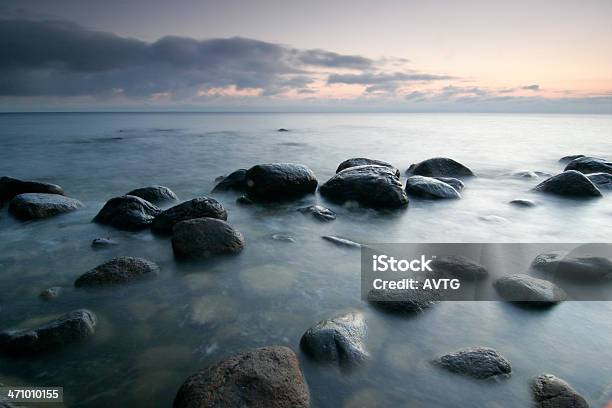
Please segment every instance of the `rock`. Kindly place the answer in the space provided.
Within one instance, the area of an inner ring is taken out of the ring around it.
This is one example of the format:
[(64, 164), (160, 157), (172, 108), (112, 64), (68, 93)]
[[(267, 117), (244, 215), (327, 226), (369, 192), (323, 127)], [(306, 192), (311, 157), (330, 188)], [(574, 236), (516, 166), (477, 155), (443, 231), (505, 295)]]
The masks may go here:
[(173, 408), (220, 407), (285, 408), (306, 408), (310, 406), (310, 397), (308, 388), (300, 368), (298, 358), (291, 349), (279, 346), (273, 346), (247, 350), (236, 354), (204, 369), (189, 377), (179, 389), (173, 403)]
[(110, 238), (106, 237), (99, 237), (101, 238), (96, 238), (92, 240), (91, 247), (95, 249), (99, 249), (106, 248), (113, 246), (118, 245), (118, 242)]
[(547, 173), (536, 171), (524, 170), (526, 171), (517, 171), (511, 174), (512, 177), (522, 179), (533, 179), (543, 177), (550, 177), (551, 175)]
[(406, 172), (407, 175), (417, 175), (429, 177), (450, 177), (457, 178), (474, 176), (473, 172), (468, 168), (462, 164), (452, 159), (448, 158), (436, 157), (438, 158), (432, 158), (410, 166)]
[(289, 130), (285, 128), (280, 128), (276, 131), (281, 132), (288, 132)]
[(367, 332), (365, 319), (361, 313), (356, 312), (352, 312), (327, 320), (323, 320), (307, 330), (302, 337), (300, 343), (301, 348), (309, 355), (317, 361), (336, 363), (344, 366), (358, 364), (365, 360), (368, 356), (364, 342), (365, 342)]
[(46, 218), (65, 213), (75, 211), (83, 207), (82, 203), (75, 199), (56, 194), (36, 193), (25, 193), (16, 196), (10, 201), (8, 210), (13, 215), (21, 220), (29, 220)]
[(536, 206), (536, 203), (534, 201), (527, 199), (514, 199), (509, 202), (509, 204), (519, 207), (532, 207)]
[(586, 157), (585, 155), (581, 154), (576, 154), (578, 155), (573, 155), (565, 156), (558, 160), (562, 163), (567, 163), (573, 161), (573, 160)]
[(211, 218), (198, 218), (177, 223), (173, 229), (172, 246), (176, 257), (181, 258), (207, 258), (214, 255), (223, 254), (232, 254), (240, 252), (243, 248), (245, 244), (242, 234), (236, 230), (229, 224), (222, 220)]
[(322, 236), (322, 238), (339, 246), (342, 246), (356, 248), (361, 248), (361, 244), (353, 241), (346, 238), (334, 236)]
[(465, 185), (462, 181), (456, 178), (448, 177), (434, 177), (434, 179), (441, 181), (449, 185), (454, 188), (458, 192), (464, 189)]
[(602, 195), (599, 189), (583, 174), (574, 170), (569, 170), (550, 178), (537, 185), (533, 190), (536, 191), (554, 194), (569, 197), (601, 197)]
[(598, 173), (601, 172), (609, 174), (612, 174), (612, 162), (607, 160), (598, 158), (590, 157), (583, 157), (570, 161), (564, 169), (565, 171), (572, 170), (578, 171), (584, 174)]
[(64, 195), (64, 190), (60, 186), (53, 184), (30, 181), (25, 181), (9, 177), (0, 177), (0, 203), (6, 202), (18, 195), (28, 193), (34, 193), (51, 194)]
[(451, 186), (435, 178), (420, 176), (410, 176), (406, 182), (406, 190), (407, 194), (423, 198), (440, 199), (458, 199), (462, 196)]
[(139, 197), (151, 203), (157, 203), (167, 201), (171, 201), (178, 200), (177, 195), (171, 190), (168, 187), (156, 185), (155, 186), (151, 186), (137, 189), (133, 190), (126, 194), (127, 195)]
[(0, 333), (0, 351), (5, 354), (9, 355), (30, 356), (35, 353), (45, 352), (65, 345), (71, 343), (82, 341), (90, 337), (94, 334), (96, 325), (96, 317), (94, 313), (86, 309), (78, 309), (70, 312), (62, 316), (35, 329), (17, 330), (11, 330)]
[(400, 178), (400, 171), (391, 164), (383, 161), (365, 158), (352, 158), (342, 162), (337, 168), (336, 173), (338, 173), (343, 170), (352, 167), (367, 165), (376, 165), (391, 168), (395, 173), (396, 177)]
[(127, 196), (116, 197), (109, 200), (95, 217), (93, 221), (99, 223), (112, 226), (119, 229), (126, 230), (138, 230), (148, 228), (151, 224), (153, 220), (161, 211), (158, 207), (139, 197), (126, 195)]
[(44, 290), (40, 293), (39, 297), (44, 300), (51, 300), (57, 298), (61, 293), (63, 288), (55, 286), (57, 287), (51, 287)]
[(515, 302), (529, 302), (529, 304), (536, 306), (545, 306), (557, 304), (567, 299), (567, 295), (563, 290), (553, 283), (546, 280), (538, 279), (527, 275), (517, 274), (518, 275), (505, 276), (498, 279), (494, 284), (494, 286), (502, 298), (508, 301)]
[(223, 206), (215, 199), (207, 197), (200, 197), (182, 203), (163, 211), (156, 216), (151, 225), (153, 231), (157, 233), (166, 234), (170, 234), (174, 226), (181, 221), (205, 217), (227, 220), (227, 212)]
[(378, 209), (396, 209), (408, 206), (408, 198), (399, 179), (393, 170), (387, 167), (371, 165), (363, 166), (351, 167), (341, 171), (335, 175), (320, 187), (320, 193), (327, 198), (332, 201), (343, 203), (348, 202), (356, 202), (363, 206)]
[(536, 256), (531, 265), (532, 268), (543, 271), (557, 278), (587, 282), (612, 279), (612, 260), (608, 258), (591, 256), (585, 257), (574, 257), (562, 252), (551, 252)]
[(565, 381), (551, 374), (542, 374), (534, 379), (531, 384), (531, 387), (537, 408), (589, 408), (587, 401), (579, 394)]
[(600, 189), (612, 189), (612, 174), (600, 172), (598, 173), (586, 174), (587, 178)]
[(253, 205), (254, 203), (251, 199), (246, 196), (242, 195), (244, 196), (241, 196), (236, 199), (236, 203), (242, 205)]
[(315, 192), (318, 184), (315, 174), (308, 167), (299, 164), (283, 163), (275, 163), (271, 164), (262, 164), (251, 167), (246, 174), (247, 186), (246, 190), (248, 197), (256, 201), (281, 201), (295, 199)]
[(433, 361), (434, 364), (454, 373), (466, 375), (479, 379), (483, 379), (500, 376), (508, 376), (511, 372), (511, 363), (501, 355), (494, 349), (483, 347), (474, 347), (460, 350), (459, 351), (447, 354)]
[(299, 208), (298, 211), (306, 214), (310, 214), (314, 217), (322, 221), (331, 221), (336, 219), (336, 214), (331, 210), (325, 207), (318, 205), (312, 205), (307, 207)]
[(246, 169), (238, 169), (227, 176), (221, 177), (217, 184), (215, 186), (212, 191), (214, 192), (221, 191), (227, 191), (232, 190), (241, 192), (246, 191), (247, 185), (246, 177), (247, 171)]
[(370, 290), (367, 295), (367, 300), (375, 306), (383, 310), (394, 313), (410, 313), (419, 312), (431, 307), (441, 300), (441, 296), (440, 291), (431, 289), (424, 289), (420, 288), (407, 290), (375, 289)]
[(441, 275), (449, 276), (463, 280), (472, 281), (484, 279), (488, 277), (488, 272), (485, 267), (466, 257), (458, 255), (452, 255), (450, 256), (443, 256), (433, 259), (430, 265), (434, 272)]
[(75, 287), (93, 287), (129, 283), (151, 278), (158, 276), (160, 271), (159, 266), (155, 263), (142, 258), (130, 257), (121, 256), (113, 258), (106, 262), (83, 274), (75, 282)]
[(295, 238), (291, 236), (286, 234), (282, 234), (276, 233), (277, 234), (272, 234), (271, 237), (274, 240), (285, 242), (289, 242), (294, 243), (296, 242)]
[(479, 216), (478, 219), (484, 222), (490, 223), (493, 224), (504, 224), (508, 222), (508, 220), (502, 217), (494, 215), (486, 215), (484, 216)]

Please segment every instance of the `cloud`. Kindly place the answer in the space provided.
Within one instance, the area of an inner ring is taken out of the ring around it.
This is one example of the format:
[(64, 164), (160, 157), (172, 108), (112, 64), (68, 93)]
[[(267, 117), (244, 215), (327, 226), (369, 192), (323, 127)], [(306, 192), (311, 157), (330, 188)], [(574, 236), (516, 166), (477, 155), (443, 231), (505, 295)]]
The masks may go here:
[(328, 79), (328, 84), (349, 84), (372, 85), (376, 85), (402, 82), (417, 81), (421, 82), (426, 81), (432, 81), (453, 79), (453, 77), (445, 75), (438, 75), (419, 73), (413, 73), (396, 72), (392, 73), (372, 73), (350, 74), (331, 74)]
[(538, 91), (540, 90), (540, 86), (536, 84), (531, 84), (533, 85), (527, 85), (522, 87), (521, 89), (525, 90)]

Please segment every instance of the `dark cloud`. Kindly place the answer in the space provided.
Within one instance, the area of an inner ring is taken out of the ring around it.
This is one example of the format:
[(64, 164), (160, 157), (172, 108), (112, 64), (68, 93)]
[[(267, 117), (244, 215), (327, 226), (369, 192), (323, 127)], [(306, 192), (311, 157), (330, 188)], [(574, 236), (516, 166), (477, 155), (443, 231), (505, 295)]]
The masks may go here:
[(540, 86), (536, 84), (531, 85), (523, 86), (522, 89), (525, 90), (538, 91), (540, 90)]
[(332, 68), (349, 68), (362, 70), (371, 68), (375, 65), (374, 61), (368, 58), (356, 55), (343, 55), (332, 52), (319, 49), (311, 49), (313, 50), (296, 51), (298, 61), (305, 65), (318, 66)]

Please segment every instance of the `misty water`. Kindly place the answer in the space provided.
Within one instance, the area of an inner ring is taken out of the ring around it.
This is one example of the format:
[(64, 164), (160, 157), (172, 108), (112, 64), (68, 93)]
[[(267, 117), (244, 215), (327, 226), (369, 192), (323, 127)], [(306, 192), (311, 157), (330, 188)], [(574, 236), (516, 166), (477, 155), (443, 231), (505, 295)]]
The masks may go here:
[[(90, 308), (100, 319), (92, 340), (31, 358), (0, 358), (0, 383), (15, 385), (64, 386), (65, 406), (101, 407), (116, 406), (168, 407), (184, 378), (205, 366), (242, 349), (267, 345), (287, 345), (297, 352), (315, 407), (514, 407), (530, 405), (529, 378), (548, 371), (566, 380), (597, 407), (612, 397), (612, 303), (569, 301), (547, 310), (528, 310), (503, 302), (443, 302), (417, 316), (392, 316), (373, 308), (360, 298), (360, 252), (324, 241), (322, 235), (339, 235), (360, 242), (609, 242), (612, 229), (612, 197), (583, 201), (544, 196), (529, 191), (542, 179), (516, 178), (510, 174), (522, 169), (557, 174), (564, 166), (557, 159), (570, 153), (612, 157), (612, 117), (579, 115), (371, 114), (6, 114), (0, 115), (0, 175), (56, 183), (87, 206), (80, 211), (40, 221), (20, 222), (8, 215), (6, 207), (0, 211), (0, 329), (33, 326), (75, 308)], [(168, 185), (183, 200), (210, 194), (216, 177), (262, 162), (297, 162), (311, 167), (321, 183), (333, 175), (338, 164), (346, 158), (363, 156), (388, 161), (403, 171), (412, 163), (436, 156), (449, 156), (469, 166), (479, 176), (467, 181), (460, 200), (434, 201), (412, 199), (407, 210), (390, 213), (345, 208), (325, 201), (317, 194), (289, 204), (240, 207), (233, 193), (211, 194), (228, 209), (228, 221), (244, 234), (247, 248), (238, 256), (177, 264), (168, 238), (154, 236), (150, 231), (122, 232), (90, 221), (108, 199), (151, 184)], [(299, 338), (308, 327), (322, 319), (356, 308), (366, 314), (370, 360), (360, 368), (347, 371), (313, 362), (299, 350)], [(468, 346), (493, 346), (513, 363), (512, 377), (495, 381), (478, 381), (445, 372), (429, 364), (433, 357)], [(143, 283), (97, 290), (75, 290), (72, 283), (78, 276), (115, 255), (143, 256), (161, 265), (161, 277)], [(336, 220), (325, 224), (294, 210), (310, 203), (322, 203), (339, 214)], [(66, 288), (59, 298), (45, 303), (37, 294), (52, 285)], [(95, 251), (89, 244), (96, 237), (113, 237), (120, 245)], [(535, 208), (516, 208), (507, 203), (514, 198), (528, 198), (538, 202)], [(272, 234), (290, 234), (295, 243), (273, 240)]]

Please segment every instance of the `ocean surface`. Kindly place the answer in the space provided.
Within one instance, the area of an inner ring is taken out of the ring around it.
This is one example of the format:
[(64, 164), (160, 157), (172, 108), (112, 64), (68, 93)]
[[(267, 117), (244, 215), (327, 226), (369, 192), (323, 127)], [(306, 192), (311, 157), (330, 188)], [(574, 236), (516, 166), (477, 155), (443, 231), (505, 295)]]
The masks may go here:
[[(96, 113), (92, 114), (0, 114), (0, 175), (61, 184), (68, 195), (84, 202), (85, 209), (43, 221), (18, 222), (3, 208), (0, 212), (0, 328), (30, 327), (75, 308), (89, 308), (99, 316), (98, 328), (93, 340), (34, 358), (0, 358), (0, 383), (15, 385), (64, 386), (65, 407), (168, 407), (185, 378), (205, 366), (242, 349), (267, 345), (287, 345), (297, 352), (316, 407), (530, 407), (529, 378), (548, 371), (566, 380), (598, 408), (612, 397), (612, 302), (566, 302), (548, 310), (528, 310), (503, 302), (444, 302), (414, 317), (390, 316), (360, 300), (360, 252), (323, 241), (321, 235), (339, 235), (360, 242), (609, 242), (612, 236), (612, 193), (601, 199), (582, 201), (543, 196), (529, 190), (543, 179), (515, 178), (511, 173), (527, 170), (556, 174), (564, 168), (558, 159), (570, 153), (612, 157), (612, 116), (453, 114), (287, 114)], [(289, 204), (247, 207), (236, 205), (236, 193), (211, 194), (228, 209), (228, 221), (244, 234), (247, 248), (238, 256), (188, 264), (174, 262), (170, 241), (147, 232), (124, 232), (90, 222), (107, 200), (136, 188), (157, 184), (168, 186), (183, 200), (210, 194), (216, 177), (263, 162), (296, 162), (310, 166), (322, 183), (334, 174), (339, 163), (347, 158), (364, 156), (390, 162), (403, 171), (412, 163), (436, 156), (449, 156), (469, 166), (478, 176), (466, 182), (462, 200), (434, 201), (411, 199), (409, 209), (390, 214), (350, 209), (326, 202), (317, 194)], [(316, 321), (353, 309), (362, 311), (367, 319), (370, 361), (360, 368), (348, 371), (310, 361), (299, 349), (300, 335)], [(112, 257), (121, 255), (140, 256), (157, 262), (163, 268), (160, 278), (145, 283), (92, 291), (75, 290), (72, 283), (81, 274)], [(468, 346), (493, 346), (513, 363), (512, 377), (496, 381), (477, 381), (442, 371), (429, 363), (434, 357)], [(310, 203), (322, 203), (338, 213), (337, 220), (324, 224), (294, 210)], [(89, 244), (96, 237), (113, 237), (120, 245), (95, 251)], [(47, 303), (37, 294), (51, 286), (66, 287), (60, 297)], [(539, 202), (535, 208), (516, 208), (507, 203), (514, 198), (528, 198)], [(271, 239), (272, 234), (292, 234), (295, 244)]]

